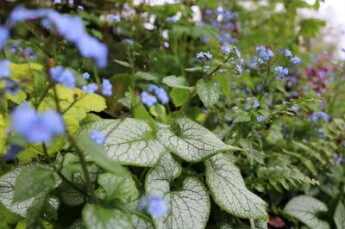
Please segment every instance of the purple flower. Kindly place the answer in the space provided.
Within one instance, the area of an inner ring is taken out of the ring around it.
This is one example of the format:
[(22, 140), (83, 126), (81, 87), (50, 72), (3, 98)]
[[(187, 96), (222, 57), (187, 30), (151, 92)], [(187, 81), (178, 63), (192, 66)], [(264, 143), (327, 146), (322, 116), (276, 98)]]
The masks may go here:
[(9, 77), (11, 73), (10, 66), (10, 61), (6, 60), (0, 60), (0, 77), (8, 78)]
[(93, 83), (89, 83), (91, 84), (85, 85), (82, 86), (82, 90), (89, 94), (91, 94), (97, 91), (98, 89), (98, 88), (97, 84)]
[(0, 50), (3, 49), (4, 46), (6, 42), (9, 38), (10, 34), (9, 35), (9, 30), (5, 27), (4, 26), (0, 26)]
[(256, 49), (256, 50), (259, 54), (259, 55), (262, 59), (266, 61), (273, 57), (274, 55), (271, 49), (267, 49), (263, 46), (258, 46)]
[(111, 96), (112, 94), (112, 85), (108, 79), (102, 79), (102, 94), (106, 96)]
[(75, 78), (72, 72), (69, 70), (61, 66), (58, 66), (51, 68), (49, 71), (52, 79), (59, 83), (60, 83), (67, 87), (71, 88), (75, 88), (76, 82)]
[(45, 143), (50, 142), (55, 134), (60, 134), (64, 133), (65, 129), (63, 120), (61, 115), (55, 111), (48, 111), (42, 114), (37, 113), (36, 110), (32, 109), (27, 103), (23, 103), (13, 111), (11, 116), (12, 120), (11, 124), (13, 129), (23, 136), (28, 141), (31, 143)]
[(228, 46), (223, 45), (222, 47), (221, 45), (221, 51), (225, 54), (229, 54), (231, 52), (231, 48)]
[(155, 104), (157, 103), (157, 98), (149, 93), (145, 91), (144, 90), (141, 94), (141, 102), (145, 105), (149, 107), (150, 107)]
[(90, 139), (94, 142), (99, 145), (104, 145), (106, 139), (102, 132), (98, 130), (92, 130), (91, 134), (90, 135)]
[(291, 57), (291, 62), (294, 64), (300, 64), (301, 62), (301, 58), (300, 58), (296, 56), (292, 58)]
[(146, 209), (149, 214), (155, 217), (160, 217), (166, 214), (168, 210), (168, 207), (164, 199), (160, 196), (157, 196), (153, 195), (148, 197), (144, 196), (142, 197), (139, 204), (139, 210), (141, 210)]
[(171, 16), (173, 17), (169, 17), (165, 20), (168, 22), (177, 22), (178, 20), (177, 16)]

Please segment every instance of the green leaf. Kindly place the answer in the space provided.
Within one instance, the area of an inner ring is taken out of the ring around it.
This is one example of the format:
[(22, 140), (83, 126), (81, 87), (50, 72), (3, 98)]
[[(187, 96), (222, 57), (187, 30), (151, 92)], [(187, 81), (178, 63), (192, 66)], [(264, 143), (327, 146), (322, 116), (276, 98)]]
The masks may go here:
[(92, 130), (96, 129), (101, 131), (107, 138), (104, 147), (106, 153), (105, 157), (109, 160), (114, 161), (118, 161), (122, 164), (128, 165), (145, 166), (153, 166), (159, 158), (161, 153), (165, 151), (164, 147), (158, 140), (154, 138), (152, 128), (144, 121), (128, 118), (121, 120), (100, 120), (84, 126), (80, 132), (81, 135), (89, 136)]
[(173, 75), (174, 76), (168, 76), (164, 78), (163, 78), (162, 82), (170, 87), (174, 88), (178, 88), (191, 90), (193, 88), (188, 86), (188, 83), (184, 77), (177, 77)]
[(326, 204), (314, 198), (309, 196), (302, 195), (300, 196), (295, 197), (288, 202), (284, 209), (284, 211), (291, 215), (295, 217), (309, 227), (315, 229), (328, 229), (330, 228), (329, 224), (325, 221), (321, 220), (316, 217), (316, 214), (320, 212), (324, 212), (328, 211)]
[(238, 168), (223, 154), (218, 154), (205, 161), (206, 169), (206, 181), (209, 187), (215, 202), (224, 210), (233, 215), (244, 218), (253, 219), (267, 219), (268, 217), (266, 210), (266, 203), (260, 198), (245, 187), (244, 181)]
[(159, 77), (151, 73), (147, 72), (143, 72), (139, 71), (140, 72), (136, 72), (135, 74), (138, 79), (141, 79), (149, 81), (158, 81)]
[(15, 185), (14, 196), (14, 201), (17, 202), (23, 201), (35, 196), (41, 192), (48, 192), (52, 190), (57, 182), (54, 175), (54, 171), (52, 169), (38, 165), (34, 165), (23, 168), (22, 170), (18, 175), (16, 179)]
[(219, 87), (216, 86), (213, 81), (206, 81), (202, 79), (201, 79), (197, 82), (196, 87), (197, 93), (200, 99), (206, 107), (209, 107), (215, 104), (218, 100), (220, 96), (220, 92)]
[(255, 220), (255, 223), (254, 224), (256, 229), (268, 229), (268, 225), (266, 221), (264, 220)]
[(180, 174), (182, 169), (180, 165), (172, 158), (171, 154), (166, 154), (161, 159), (157, 165), (150, 172), (146, 177), (145, 188), (147, 195), (154, 195), (163, 196), (168, 206), (169, 212), (163, 216), (159, 217), (152, 217), (156, 228), (166, 228), (201, 229), (205, 227), (210, 213), (210, 202), (208, 194), (203, 184), (197, 179), (192, 177), (188, 177), (183, 181), (182, 188), (177, 191), (170, 190), (170, 185), (174, 178), (178, 177)]
[(127, 203), (131, 201), (139, 198), (139, 193), (137, 189), (134, 181), (129, 172), (128, 172), (121, 175), (108, 173), (102, 174), (98, 177), (98, 182), (102, 188), (103, 188), (106, 193), (107, 197), (107, 200), (113, 200), (117, 199), (122, 201), (123, 203)]
[(98, 145), (91, 140), (89, 135), (86, 135), (86, 133), (82, 134), (84, 132), (80, 132), (77, 138), (77, 142), (80, 147), (83, 151), (85, 155), (87, 160), (90, 160), (94, 162), (99, 166), (108, 171), (117, 174), (121, 174), (126, 171), (125, 170), (118, 161), (110, 160), (108, 158), (105, 151), (103, 146)]
[(131, 64), (125, 61), (121, 61), (121, 60), (114, 59), (113, 61), (122, 66), (130, 68), (132, 67)]
[(91, 229), (114, 229), (112, 228), (121, 229), (129, 229), (134, 228), (131, 224), (129, 216), (123, 212), (117, 209), (113, 209), (105, 208), (99, 205), (87, 204), (84, 208), (82, 212), (82, 217), (86, 228)]
[(242, 150), (238, 148), (227, 144), (226, 144), (220, 140), (217, 136), (204, 127), (195, 122), (185, 118), (176, 120), (176, 124), (173, 128), (169, 128), (169, 126), (165, 126), (161, 125), (158, 131), (157, 136), (161, 143), (165, 145), (167, 148), (180, 157), (187, 161), (193, 162), (197, 162), (202, 160), (209, 156), (221, 151), (232, 150)]
[(335, 210), (335, 212), (333, 216), (334, 221), (336, 225), (337, 229), (344, 229), (345, 227), (345, 207), (341, 200), (339, 201)]
[(173, 88), (170, 92), (169, 94), (172, 99), (173, 102), (176, 107), (179, 107), (183, 105), (188, 99), (190, 95), (190, 94), (189, 90), (178, 88)]
[(186, 68), (185, 71), (190, 72), (198, 72), (202, 70), (202, 67), (194, 67), (192, 68)]
[(0, 200), (3, 205), (10, 211), (23, 217), (27, 216), (29, 212), (29, 209), (33, 207), (36, 203), (46, 199), (46, 193), (41, 192), (37, 195), (36, 196), (21, 202), (14, 202), (14, 192), (17, 177), (23, 169), (27, 167), (28, 166), (21, 166), (23, 167), (19, 167), (0, 177)]

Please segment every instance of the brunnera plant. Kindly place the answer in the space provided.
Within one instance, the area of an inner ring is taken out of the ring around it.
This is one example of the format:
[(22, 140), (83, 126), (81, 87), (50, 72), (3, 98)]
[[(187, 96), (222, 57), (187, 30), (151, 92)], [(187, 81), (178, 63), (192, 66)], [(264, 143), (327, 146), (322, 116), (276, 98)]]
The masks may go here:
[[(232, 43), (239, 38), (238, 30), (233, 30), (235, 39), (216, 32), (226, 27), (230, 32), (240, 18), (236, 13), (222, 9), (207, 11), (214, 19), (221, 15), (223, 20), (213, 28), (180, 19), (178, 6), (152, 8), (144, 4), (136, 6), (122, 2), (117, 3), (115, 13), (86, 13), (94, 6), (76, 1), (54, 1), (56, 10), (45, 8), (33, 9), (17, 6), (9, 15), (4, 25), (0, 25), (0, 47), (3, 57), (0, 61), (1, 90), (0, 139), (1, 150), (0, 207), (1, 227), (36, 228), (171, 228), (268, 228), (269, 218), (277, 214), (296, 226), (299, 221), (312, 228), (329, 228), (330, 224), (318, 216), (319, 212), (328, 210), (326, 199), (318, 193), (317, 184), (322, 188), (322, 171), (336, 154), (341, 158), (341, 146), (335, 142), (343, 138), (342, 128), (345, 124), (341, 118), (331, 120), (328, 114), (320, 109), (321, 98), (312, 91), (305, 95), (300, 92), (308, 87), (308, 82), (297, 74), (303, 60), (287, 49), (275, 50), (265, 46), (254, 47), (251, 54), (242, 54)], [(169, 38), (159, 37), (161, 44), (143, 45), (151, 35), (141, 26), (150, 20), (144, 11), (157, 14), (157, 34), (168, 29)], [(327, 194), (337, 202), (333, 223), (340, 228), (343, 209), (339, 180), (328, 180), (335, 188)], [(11, 39), (17, 29), (30, 34), (30, 42)], [(98, 31), (100, 27), (115, 31), (115, 43)], [(205, 35), (217, 40), (217, 47), (206, 42)], [(192, 13), (185, 9), (180, 18), (190, 18)], [(335, 167), (329, 170), (335, 174), (343, 172)], [(69, 14), (59, 13), (65, 10), (71, 10)], [(295, 192), (291, 197), (285, 191)], [(253, 57), (247, 62), (242, 58)], [(165, 63), (172, 64), (163, 69)]]

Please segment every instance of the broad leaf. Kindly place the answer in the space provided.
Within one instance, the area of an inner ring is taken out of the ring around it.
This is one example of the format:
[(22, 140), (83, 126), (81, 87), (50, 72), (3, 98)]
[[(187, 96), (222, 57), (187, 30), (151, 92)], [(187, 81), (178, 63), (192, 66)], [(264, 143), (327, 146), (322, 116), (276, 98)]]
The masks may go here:
[(188, 119), (183, 118), (177, 120), (176, 125), (172, 128), (163, 125), (159, 128), (157, 136), (161, 143), (165, 145), (169, 149), (180, 157), (187, 161), (194, 162), (200, 161), (204, 159), (209, 156), (221, 151), (232, 150), (240, 150), (239, 148), (226, 144), (220, 140), (217, 136), (202, 126)]
[(172, 158), (171, 154), (165, 154), (155, 168), (149, 173), (146, 179), (145, 187), (147, 195), (154, 195), (163, 196), (168, 206), (168, 213), (161, 217), (152, 217), (157, 229), (166, 228), (176, 229), (180, 228), (187, 229), (195, 229), (204, 228), (208, 220), (210, 209), (210, 202), (208, 194), (205, 188), (201, 182), (195, 178), (188, 177), (183, 181), (182, 188), (177, 191), (170, 191), (170, 183), (180, 174), (182, 169), (178, 163)]
[(220, 96), (220, 91), (219, 87), (215, 85), (213, 81), (206, 81), (202, 79), (198, 81), (196, 87), (197, 93), (200, 99), (206, 107), (209, 107), (214, 105), (218, 100)]
[(127, 203), (135, 199), (138, 199), (139, 195), (139, 193), (137, 189), (134, 181), (130, 174), (128, 172), (121, 175), (108, 173), (102, 174), (98, 177), (98, 182), (100, 185), (104, 190), (107, 196), (107, 200), (113, 200), (117, 199), (122, 201), (123, 203)]
[(97, 205), (89, 204), (84, 207), (84, 208), (82, 212), (82, 216), (84, 224), (88, 229), (114, 229), (112, 228), (121, 229), (129, 229), (134, 228), (131, 224), (129, 216), (123, 212), (117, 209), (113, 209), (105, 208), (101, 206)]
[(95, 162), (97, 165), (110, 172), (118, 174), (121, 174), (126, 171), (121, 165), (118, 161), (110, 160), (108, 158), (105, 151), (103, 146), (98, 145), (92, 141), (88, 135), (79, 134), (77, 138), (77, 142), (80, 147), (83, 151), (86, 156), (86, 159)]
[(244, 218), (255, 219), (267, 219), (266, 205), (264, 201), (245, 187), (244, 181), (238, 168), (223, 154), (218, 154), (205, 161), (206, 169), (206, 181), (209, 187), (215, 202), (224, 210), (233, 215)]
[[(16, 179), (18, 175), (26, 166), (21, 166), (23, 167), (18, 167), (15, 169), (11, 171), (0, 177), (0, 202), (10, 211), (19, 215), (23, 217), (27, 217), (27, 214), (32, 214), (33, 210), (35, 207), (36, 203), (42, 203), (46, 198), (46, 193), (41, 192), (37, 195), (36, 196), (21, 202), (14, 202), (14, 188), (16, 183)], [(30, 211), (29, 213), (29, 209), (31, 209)]]
[(52, 190), (56, 184), (57, 181), (54, 175), (54, 171), (52, 169), (38, 165), (33, 165), (23, 168), (22, 170), (16, 178), (14, 194), (14, 201), (18, 202), (23, 201), (35, 196), (41, 192), (48, 192)]
[(141, 79), (149, 81), (156, 81), (158, 80), (158, 76), (155, 75), (151, 73), (147, 72), (143, 72), (139, 71), (140, 72), (136, 72), (135, 75), (138, 79)]
[(185, 89), (178, 88), (174, 88), (170, 91), (169, 95), (172, 99), (173, 102), (176, 107), (179, 107), (183, 105), (188, 99), (190, 95), (190, 91)]
[(345, 207), (341, 200), (339, 201), (336, 208), (335, 212), (333, 216), (334, 221), (336, 225), (337, 229), (341, 229), (345, 228)]
[(184, 77), (168, 76), (164, 78), (163, 78), (162, 82), (170, 87), (175, 88), (189, 89), (189, 90), (193, 88), (191, 87), (190, 86), (189, 88), (188, 83)]
[(321, 220), (316, 217), (316, 214), (320, 212), (326, 212), (328, 209), (326, 205), (322, 202), (312, 197), (308, 196), (301, 195), (294, 198), (290, 200), (287, 204), (284, 209), (287, 213), (295, 217), (309, 227), (315, 229), (328, 229), (330, 228), (329, 224), (325, 221)]
[(100, 120), (84, 126), (79, 134), (89, 136), (92, 130), (96, 129), (101, 131), (106, 137), (106, 141), (104, 145), (107, 160), (118, 161), (123, 164), (129, 165), (146, 166), (151, 166), (155, 164), (161, 153), (165, 151), (164, 146), (157, 140), (153, 136), (153, 129), (144, 121), (128, 118), (123, 120)]

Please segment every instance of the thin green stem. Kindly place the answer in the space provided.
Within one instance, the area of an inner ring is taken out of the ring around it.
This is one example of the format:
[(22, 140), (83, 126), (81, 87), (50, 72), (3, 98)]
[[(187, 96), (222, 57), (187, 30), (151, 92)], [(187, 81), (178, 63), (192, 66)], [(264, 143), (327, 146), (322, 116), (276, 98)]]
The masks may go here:
[[(90, 194), (91, 198), (91, 202), (95, 203), (98, 201), (97, 200), (92, 182), (90, 176), (90, 174), (87, 168), (87, 163), (84, 157), (83, 153), (80, 148), (79, 148), (72, 135), (66, 129), (66, 134), (70, 142), (75, 149), (78, 155), (81, 165), (84, 176), (88, 189), (88, 193)], [(59, 103), (58, 95), (56, 87), (56, 85), (55, 84), (53, 88), (54, 90), (54, 94), (56, 106), (59, 113), (62, 114), (61, 107)]]

